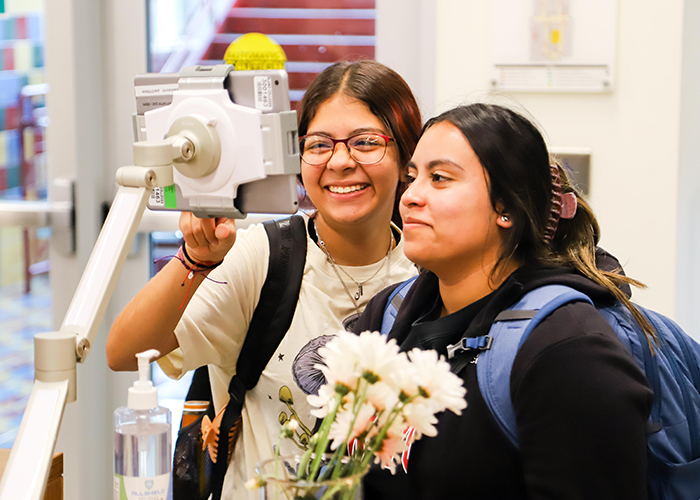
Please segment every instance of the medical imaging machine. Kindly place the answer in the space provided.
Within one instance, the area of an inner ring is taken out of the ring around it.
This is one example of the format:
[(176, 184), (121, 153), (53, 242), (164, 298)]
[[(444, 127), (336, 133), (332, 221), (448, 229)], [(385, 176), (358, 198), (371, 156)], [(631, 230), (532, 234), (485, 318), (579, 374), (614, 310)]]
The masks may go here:
[(59, 331), (35, 335), (35, 381), (32, 393), (0, 484), (0, 500), (42, 500), (65, 404), (76, 400), (76, 367), (88, 355), (145, 209), (189, 211), (200, 217), (244, 218), (248, 212), (293, 213), (297, 210), (297, 175), (299, 171), (298, 137), (295, 111), (290, 111), (287, 75), (283, 70), (236, 71), (229, 65), (188, 67), (179, 74), (149, 74), (137, 76), (135, 80), (137, 107), (134, 124), (137, 141), (133, 146), (134, 165), (121, 167), (115, 176), (120, 186)]

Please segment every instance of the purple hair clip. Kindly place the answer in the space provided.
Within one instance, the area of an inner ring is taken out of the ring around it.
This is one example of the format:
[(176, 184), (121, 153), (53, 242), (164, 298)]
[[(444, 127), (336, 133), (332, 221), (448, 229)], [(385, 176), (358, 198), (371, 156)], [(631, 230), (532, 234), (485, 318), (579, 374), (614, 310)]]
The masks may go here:
[(572, 219), (575, 215), (577, 208), (577, 199), (575, 193), (571, 192), (567, 193), (562, 193), (558, 166), (553, 163), (550, 167), (552, 182), (552, 193), (551, 208), (549, 217), (545, 231), (545, 241), (550, 242), (552, 241), (557, 230), (560, 218), (568, 219)]
[(561, 195), (561, 207), (560, 218), (567, 219), (571, 219), (575, 216), (577, 209), (577, 199), (575, 193), (569, 192)]

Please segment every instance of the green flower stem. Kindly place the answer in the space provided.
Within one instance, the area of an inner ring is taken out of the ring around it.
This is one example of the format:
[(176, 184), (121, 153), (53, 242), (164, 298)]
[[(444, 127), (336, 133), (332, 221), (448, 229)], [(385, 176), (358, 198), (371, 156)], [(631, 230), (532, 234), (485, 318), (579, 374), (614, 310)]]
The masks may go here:
[(354, 496), (355, 496), (355, 492), (358, 485), (356, 485), (352, 488), (347, 490), (343, 493), (343, 500), (353, 500)]
[(319, 431), (320, 436), (315, 450), (316, 454), (312, 462), (311, 471), (309, 478), (310, 480), (315, 481), (316, 480), (323, 453), (327, 447), (328, 436), (332, 422), (335, 420), (335, 417), (343, 397), (340, 393), (336, 392), (333, 400), (335, 403), (331, 412), (325, 416)]
[(278, 467), (280, 450), (283, 432), (281, 431), (278, 437), (278, 442), (274, 455), (274, 477), (278, 479)]
[[(356, 422), (361, 407), (366, 399), (366, 395), (369, 385), (364, 379), (360, 379), (360, 383), (362, 384), (362, 393), (359, 397), (356, 395), (353, 406), (353, 419), (348, 430), (348, 433), (342, 445), (338, 446), (332, 460), (333, 468), (331, 479), (337, 479), (340, 475), (342, 471), (341, 462), (345, 455), (345, 451), (348, 449), (351, 434)], [(358, 393), (359, 391), (359, 383), (358, 385)]]
[(304, 453), (300, 462), (299, 469), (297, 476), (297, 478), (301, 480), (306, 478), (306, 472), (311, 455), (313, 451), (310, 447)]
[(371, 450), (363, 459), (361, 463), (362, 467), (367, 467), (370, 461), (379, 447), (382, 443), (389, 429), (398, 415), (402, 412), (403, 408), (414, 399), (418, 396), (415, 395), (408, 398), (404, 401), (399, 402), (392, 410), (388, 419), (384, 426), (381, 428), (374, 445)]
[[(358, 382), (358, 386), (356, 391), (354, 400), (353, 405), (353, 413), (356, 417), (359, 412), (359, 410), (366, 397), (367, 390), (369, 385), (365, 379), (360, 378)], [(362, 385), (362, 396), (358, 398), (358, 393), (360, 388)]]
[(340, 490), (343, 485), (339, 484), (337, 484), (332, 487), (328, 487), (324, 493), (320, 500), (323, 500), (332, 499), (334, 494)]
[[(340, 469), (339, 464), (345, 454), (343, 449), (348, 447), (341, 445), (335, 451), (333, 455), (330, 460), (329, 467), (326, 468), (318, 479), (318, 481), (323, 481), (328, 479), (328, 475), (331, 470), (330, 464), (333, 464), (333, 472), (332, 479), (336, 479), (339, 475)], [(336, 470), (338, 470), (338, 474), (336, 474)], [(345, 442), (344, 445), (348, 445)]]
[(382, 443), (390, 427), (397, 416), (399, 415), (400, 411), (395, 407), (390, 414), (390, 416), (386, 423), (380, 430), (373, 446), (369, 453), (364, 456), (361, 463), (362, 467), (366, 467), (374, 455), (376, 451)]

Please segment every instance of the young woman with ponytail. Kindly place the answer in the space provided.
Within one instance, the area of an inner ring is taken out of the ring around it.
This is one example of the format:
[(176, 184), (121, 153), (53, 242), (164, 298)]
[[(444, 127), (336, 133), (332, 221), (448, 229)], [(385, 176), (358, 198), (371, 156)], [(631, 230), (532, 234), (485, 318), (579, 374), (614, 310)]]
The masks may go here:
[[(653, 331), (629, 300), (630, 286), (642, 284), (624, 275), (617, 260), (597, 247), (601, 230), (589, 206), (570, 183), (565, 170), (551, 158), (541, 134), (532, 123), (516, 112), (496, 105), (476, 104), (452, 109), (429, 121), (405, 172), (409, 185), (401, 200), (406, 256), (424, 269), (404, 299), (390, 334), (405, 351), (419, 346), (447, 356), (447, 346), (458, 343), (464, 336), (475, 337), (487, 334), (496, 316), (530, 291), (545, 285), (564, 284), (586, 294), (599, 306), (621, 300), (639, 320), (651, 341)], [(582, 301), (561, 306), (535, 327), (517, 351), (511, 372), (510, 393), (516, 419), (520, 447), (512, 445), (497, 424), (481, 394), (477, 378), (478, 351), (465, 351), (450, 360), (467, 389), (467, 408), (460, 416), (447, 412), (439, 416), (436, 437), (417, 441), (403, 457), (405, 467), (392, 476), (387, 470), (371, 469), (365, 484), (365, 498), (574, 499), (646, 499), (646, 425), (652, 397), (643, 373), (596, 308)], [(372, 299), (355, 330), (378, 329), (390, 288)]]

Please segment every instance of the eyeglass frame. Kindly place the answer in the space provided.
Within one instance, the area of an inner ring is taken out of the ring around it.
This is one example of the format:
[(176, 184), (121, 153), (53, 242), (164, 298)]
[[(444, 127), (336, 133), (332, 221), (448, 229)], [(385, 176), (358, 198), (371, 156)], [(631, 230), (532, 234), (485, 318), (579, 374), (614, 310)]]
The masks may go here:
[[(308, 165), (319, 166), (327, 164), (331, 159), (336, 149), (337, 144), (341, 143), (345, 145), (348, 154), (356, 163), (363, 165), (373, 165), (382, 161), (386, 154), (387, 149), (390, 143), (395, 141), (394, 139), (386, 135), (374, 132), (360, 132), (344, 139), (334, 139), (334, 138), (319, 134), (309, 134), (299, 137), (298, 140), (301, 146), (302, 141), (309, 137), (315, 136), (330, 140), (332, 143), (331, 155), (322, 163), (313, 164), (303, 158), (302, 149), (300, 146), (299, 152), (300, 156)], [(386, 141), (386, 142), (382, 156), (376, 161), (368, 163), (357, 160), (352, 154), (351, 149), (348, 143), (351, 139), (364, 135), (372, 135), (380, 137)]]

